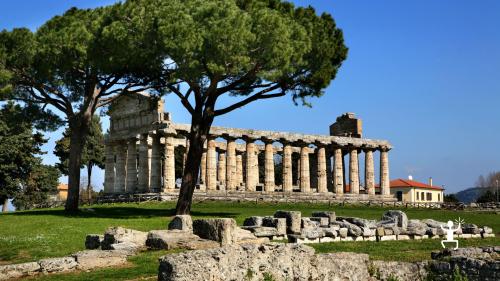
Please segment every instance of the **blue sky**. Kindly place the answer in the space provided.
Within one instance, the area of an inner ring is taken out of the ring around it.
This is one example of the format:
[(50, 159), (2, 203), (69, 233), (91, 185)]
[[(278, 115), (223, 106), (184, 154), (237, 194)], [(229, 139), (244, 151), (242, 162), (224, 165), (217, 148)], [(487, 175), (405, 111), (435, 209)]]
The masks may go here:
[[(363, 120), (365, 137), (387, 139), (395, 146), (390, 155), (391, 178), (406, 178), (410, 173), (416, 180), (425, 181), (432, 175), (435, 185), (444, 185), (448, 193), (472, 186), (479, 175), (500, 169), (500, 28), (500, 1), (487, 0), (477, 1), (433, 1), (429, 0), (409, 1), (343, 1), (293, 1), (298, 5), (312, 5), (320, 12), (331, 13), (344, 34), (349, 54), (337, 77), (327, 89), (323, 97), (312, 100), (313, 108), (295, 107), (288, 97), (252, 104), (216, 120), (214, 125), (321, 134), (328, 134), (328, 127), (340, 113), (354, 112)], [(71, 6), (92, 7), (108, 4), (115, 1), (82, 0), (74, 1), (35, 0), (31, 1), (0, 1), (0, 29), (25, 26), (34, 30), (52, 16), (62, 13)], [(174, 121), (187, 123), (191, 120), (176, 98), (169, 95), (166, 99), (166, 110), (172, 112)], [(62, 130), (47, 135), (51, 138), (45, 148), (49, 153), (44, 160), (52, 164), (58, 160), (50, 153)], [(93, 184), (102, 187), (103, 173), (96, 169)]]

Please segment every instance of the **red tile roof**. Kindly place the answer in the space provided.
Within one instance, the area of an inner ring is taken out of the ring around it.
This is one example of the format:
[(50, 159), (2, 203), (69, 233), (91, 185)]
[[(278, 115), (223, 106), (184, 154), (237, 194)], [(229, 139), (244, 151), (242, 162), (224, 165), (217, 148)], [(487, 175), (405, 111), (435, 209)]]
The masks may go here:
[(393, 188), (409, 187), (413, 187), (431, 189), (440, 190), (444, 190), (444, 188), (437, 186), (433, 186), (423, 183), (412, 180), (406, 179), (396, 179), (391, 181), (390, 182), (390, 187)]

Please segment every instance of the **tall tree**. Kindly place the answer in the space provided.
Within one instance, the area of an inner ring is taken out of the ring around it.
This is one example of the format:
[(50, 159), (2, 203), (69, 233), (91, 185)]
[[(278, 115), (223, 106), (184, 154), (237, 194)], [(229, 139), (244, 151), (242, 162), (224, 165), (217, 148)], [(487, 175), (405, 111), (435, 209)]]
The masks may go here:
[[(81, 168), (86, 167), (87, 171), (87, 183), (86, 190), (88, 194), (88, 199), (91, 198), (92, 191), (91, 180), (93, 168), (96, 166), (102, 169), (104, 168), (105, 157), (104, 152), (104, 137), (102, 131), (100, 116), (96, 115), (92, 119), (91, 124), (82, 153)], [(60, 162), (55, 165), (63, 174), (68, 175), (68, 167), (70, 151), (70, 139), (71, 133), (70, 128), (67, 128), (63, 134), (63, 137), (56, 142), (54, 153), (59, 159)]]
[(21, 186), (21, 191), (14, 197), (13, 204), (17, 210), (21, 210), (32, 209), (38, 207), (44, 207), (48, 200), (49, 195), (57, 193), (57, 186), (59, 182), (60, 172), (56, 167), (42, 164), (40, 157), (38, 163), (34, 165), (32, 170)]
[[(36, 119), (40, 116), (40, 109), (35, 106), (28, 106), (22, 107), (11, 102), (7, 102), (0, 110), (0, 199), (5, 210), (7, 206), (7, 200), (15, 198), (23, 192), (25, 187), (30, 185), (29, 179), (40, 170), (41, 160), (37, 155), (42, 154), (41, 147), (46, 141), (41, 133), (34, 129), (54, 129), (54, 126), (47, 126), (50, 125), (44, 122), (48, 119), (44, 118), (42, 122)], [(54, 118), (51, 125), (58, 123), (58, 119)]]
[[(80, 172), (82, 152), (91, 124), (92, 117), (98, 108), (108, 105), (118, 95), (124, 92), (135, 92), (142, 91), (148, 82), (126, 76), (132, 73), (146, 73), (157, 66), (148, 57), (154, 49), (148, 48), (148, 41), (141, 37), (142, 46), (129, 48), (129, 44), (113, 45), (105, 44), (102, 38), (106, 36), (114, 37), (129, 32), (118, 30), (119, 34), (111, 34), (110, 27), (115, 26), (115, 19), (120, 12), (121, 4), (106, 7), (84, 10), (72, 8), (61, 16), (56, 16), (48, 21), (35, 32), (22, 28), (0, 32), (0, 91), (2, 98), (40, 104), (47, 110), (51, 108), (61, 112), (71, 131), (68, 167), (68, 182), (69, 186), (68, 197), (65, 207), (66, 211), (76, 211), (78, 207)], [(145, 60), (151, 62), (144, 65)]]
[[(267, 100), (288, 95), (292, 97), (293, 101), (308, 105), (307, 97), (321, 97), (324, 90), (335, 77), (339, 68), (347, 55), (347, 48), (344, 44), (343, 33), (336, 25), (332, 16), (325, 13), (318, 16), (312, 7), (302, 8), (289, 3), (276, 0), (172, 0), (168, 1), (154, 0), (137, 0), (125, 2), (122, 18), (109, 28), (115, 34), (123, 30), (123, 36), (107, 37), (102, 41), (112, 45), (137, 44), (137, 49), (144, 43), (129, 39), (128, 34), (148, 34), (158, 55), (153, 57), (156, 66), (160, 61), (162, 68), (155, 72), (149, 72), (145, 77), (159, 80), (156, 85), (159, 92), (169, 92), (177, 95), (182, 104), (191, 115), (190, 144), (176, 211), (178, 215), (190, 213), (193, 192), (197, 181), (203, 146), (208, 136), (211, 125), (216, 117), (230, 112), (258, 100)], [(234, 96), (238, 100), (227, 106), (221, 106), (219, 100)]]

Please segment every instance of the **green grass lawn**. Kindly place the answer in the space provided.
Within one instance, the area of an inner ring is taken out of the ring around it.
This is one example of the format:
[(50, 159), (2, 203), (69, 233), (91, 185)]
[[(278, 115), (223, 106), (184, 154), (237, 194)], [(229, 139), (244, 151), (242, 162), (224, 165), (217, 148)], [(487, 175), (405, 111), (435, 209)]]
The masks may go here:
[[(85, 234), (95, 233), (102, 234), (108, 226), (120, 226), (145, 231), (156, 229), (165, 229), (174, 212), (175, 202), (153, 202), (149, 203), (137, 203), (105, 205), (96, 205), (84, 208), (76, 215), (66, 215), (62, 209), (48, 209), (0, 214), (0, 264), (15, 263), (38, 260), (42, 258), (63, 256), (84, 249)], [(298, 210), (305, 216), (309, 216), (315, 210), (332, 210), (341, 216), (353, 216), (371, 219), (380, 219), (383, 212), (389, 208), (353, 206), (332, 206), (317, 204), (290, 204), (207, 202), (208, 203), (195, 203), (192, 214), (194, 218), (207, 217), (232, 217), (241, 225), (245, 217), (256, 215), (272, 215), (277, 209)], [(373, 259), (404, 260), (410, 261), (428, 259), (432, 250), (438, 250), (440, 246), (439, 240), (422, 240), (420, 241), (390, 241), (378, 243), (364, 242), (352, 242), (328, 243), (313, 245), (319, 252), (346, 251), (369, 253)], [(125, 280), (155, 276), (158, 264), (156, 259), (165, 252), (147, 252), (131, 258), (129, 267), (122, 268), (114, 279), (109, 276), (115, 276), (112, 269), (99, 270), (88, 273), (79, 273), (39, 277), (40, 280)], [(442, 221), (453, 220), (459, 217), (463, 218), (466, 222), (491, 226), (497, 234), (497, 237), (488, 239), (477, 239), (462, 241), (460, 246), (485, 245), (500, 245), (500, 224), (499, 215), (494, 213), (434, 210), (428, 209), (404, 209), (410, 219), (431, 218)]]

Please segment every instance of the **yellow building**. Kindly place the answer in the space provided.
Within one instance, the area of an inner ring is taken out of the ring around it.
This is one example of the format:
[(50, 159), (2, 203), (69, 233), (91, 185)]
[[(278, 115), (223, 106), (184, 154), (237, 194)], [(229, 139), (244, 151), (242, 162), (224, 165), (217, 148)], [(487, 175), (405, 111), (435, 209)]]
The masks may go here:
[(418, 182), (411, 179), (395, 179), (390, 182), (390, 192), (396, 197), (398, 201), (416, 203), (438, 203), (443, 202), (444, 188), (432, 185), (432, 179), (431, 177), (429, 184)]
[(63, 183), (60, 183), (57, 188), (58, 193), (57, 194), (57, 199), (63, 201), (67, 199), (68, 189), (68, 185)]

